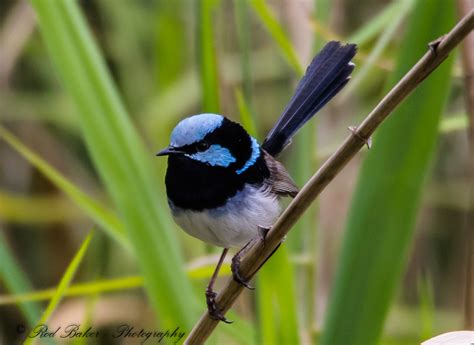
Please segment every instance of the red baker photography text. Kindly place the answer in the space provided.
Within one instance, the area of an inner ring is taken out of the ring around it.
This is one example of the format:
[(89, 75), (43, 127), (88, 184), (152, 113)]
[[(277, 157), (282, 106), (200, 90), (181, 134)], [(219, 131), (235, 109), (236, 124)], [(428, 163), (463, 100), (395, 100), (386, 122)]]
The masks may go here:
[[(186, 333), (178, 327), (172, 330), (153, 330), (141, 328), (126, 324), (123, 324), (116, 327), (109, 336), (113, 338), (132, 338), (141, 339), (140, 343), (143, 344), (151, 338), (155, 338), (160, 344), (163, 340), (170, 341), (175, 344), (180, 342)], [(28, 337), (32, 338), (90, 338), (94, 337), (96, 338), (100, 336), (99, 331), (94, 330), (92, 326), (88, 326), (87, 328), (81, 328), (81, 324), (70, 324), (66, 326), (58, 326), (53, 328), (49, 328), (48, 325), (40, 324), (35, 327), (29, 332)]]

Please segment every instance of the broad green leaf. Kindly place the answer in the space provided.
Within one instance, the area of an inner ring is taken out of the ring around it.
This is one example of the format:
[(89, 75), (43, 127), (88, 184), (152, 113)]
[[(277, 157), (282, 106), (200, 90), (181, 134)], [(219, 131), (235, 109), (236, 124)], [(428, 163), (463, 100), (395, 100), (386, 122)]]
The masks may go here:
[[(331, 296), (321, 345), (347, 343), (368, 345), (377, 343), (391, 302), (396, 290), (407, 259), (408, 250), (412, 239), (424, 180), (436, 145), (440, 117), (450, 89), (450, 72), (453, 59), (451, 56), (406, 99), (376, 133), (373, 146), (363, 163), (348, 219), (346, 232), (338, 264), (336, 278)], [(428, 43), (448, 31), (453, 25), (453, 5), (442, 0), (428, 1), (417, 1), (400, 47), (396, 70), (392, 76), (390, 86), (398, 81), (417, 61), (427, 50)]]
[(154, 150), (145, 148), (126, 111), (85, 20), (76, 2), (64, 0), (30, 0), (37, 14), (40, 28), (51, 57), (66, 88), (74, 99), (78, 112), (78, 118), (87, 148), (93, 162), (123, 221), (136, 256), (152, 306), (163, 327), (172, 327), (178, 324), (188, 331), (197, 316), (196, 301), (189, 282), (183, 270), (183, 260), (180, 247), (170, 220), (168, 208), (164, 202), (160, 202), (158, 183), (161, 178), (153, 175), (152, 162), (154, 158)]

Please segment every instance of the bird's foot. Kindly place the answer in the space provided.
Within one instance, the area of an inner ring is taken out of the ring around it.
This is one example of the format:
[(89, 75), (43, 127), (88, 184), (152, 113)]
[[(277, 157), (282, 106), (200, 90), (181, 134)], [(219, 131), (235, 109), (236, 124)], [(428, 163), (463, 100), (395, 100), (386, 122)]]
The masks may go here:
[(239, 251), (232, 259), (231, 268), (231, 269), (233, 276), (234, 281), (238, 282), (239, 283), (245, 287), (251, 290), (255, 289), (253, 286), (249, 285), (249, 280), (241, 276), (240, 270), (241, 256)]
[(222, 321), (225, 323), (230, 324), (234, 322), (230, 320), (229, 320), (223, 315), (221, 310), (217, 307), (216, 300), (217, 295), (211, 288), (207, 288), (205, 293), (208, 311), (209, 314), (212, 319)]

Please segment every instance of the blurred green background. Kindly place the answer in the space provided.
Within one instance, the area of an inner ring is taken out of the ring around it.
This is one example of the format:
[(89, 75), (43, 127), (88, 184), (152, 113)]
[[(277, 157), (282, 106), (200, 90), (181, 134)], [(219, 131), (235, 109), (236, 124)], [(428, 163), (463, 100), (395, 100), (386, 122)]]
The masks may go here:
[[(47, 323), (50, 329), (75, 324), (100, 332), (99, 337), (41, 339), (46, 343), (97, 344), (137, 344), (145, 339), (137, 337), (113, 337), (118, 325), (127, 324), (138, 330), (179, 330), (187, 334), (205, 308), (204, 291), (220, 251), (186, 235), (170, 219), (164, 188), (166, 161), (153, 155), (168, 143), (170, 131), (181, 118), (203, 112), (218, 112), (240, 122), (261, 141), (284, 108), (311, 57), (330, 39), (359, 44), (355, 72), (349, 85), (297, 135), (292, 146), (280, 157), (301, 187), (348, 134), (347, 127), (357, 124), (425, 52), (428, 43), (450, 30), (458, 18), (454, 1), (432, 0), (373, 1), (329, 0), (96, 0), (88, 1), (46, 0), (19, 1), (7, 0), (0, 3), (0, 344), (19, 344), (37, 324)], [(467, 242), (471, 241), (473, 225), (467, 219), (473, 210), (467, 136), (468, 120), (463, 100), (463, 70), (457, 54), (453, 54), (393, 115), (375, 135), (373, 150), (363, 150), (324, 192), (255, 279), (256, 290), (244, 292), (228, 317), (236, 322), (231, 325), (219, 325), (209, 342), (231, 344), (414, 344), (440, 333), (463, 328)], [(228, 262), (220, 276), (229, 276)], [(164, 344), (177, 341), (164, 337)], [(145, 343), (159, 343), (157, 337)]]

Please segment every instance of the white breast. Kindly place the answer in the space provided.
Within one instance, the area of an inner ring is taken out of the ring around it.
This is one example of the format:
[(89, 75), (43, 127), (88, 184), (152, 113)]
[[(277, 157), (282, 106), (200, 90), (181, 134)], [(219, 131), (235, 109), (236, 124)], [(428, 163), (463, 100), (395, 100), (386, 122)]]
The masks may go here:
[(280, 208), (278, 197), (263, 188), (259, 189), (252, 186), (246, 186), (243, 190), (237, 193), (234, 197), (230, 198), (224, 206), (209, 210), (197, 211), (184, 210), (173, 205), (170, 205), (173, 213), (173, 217), (177, 224), (190, 235), (210, 244), (226, 248), (243, 246), (258, 234), (258, 226), (269, 228), (274, 223), (280, 212)]

